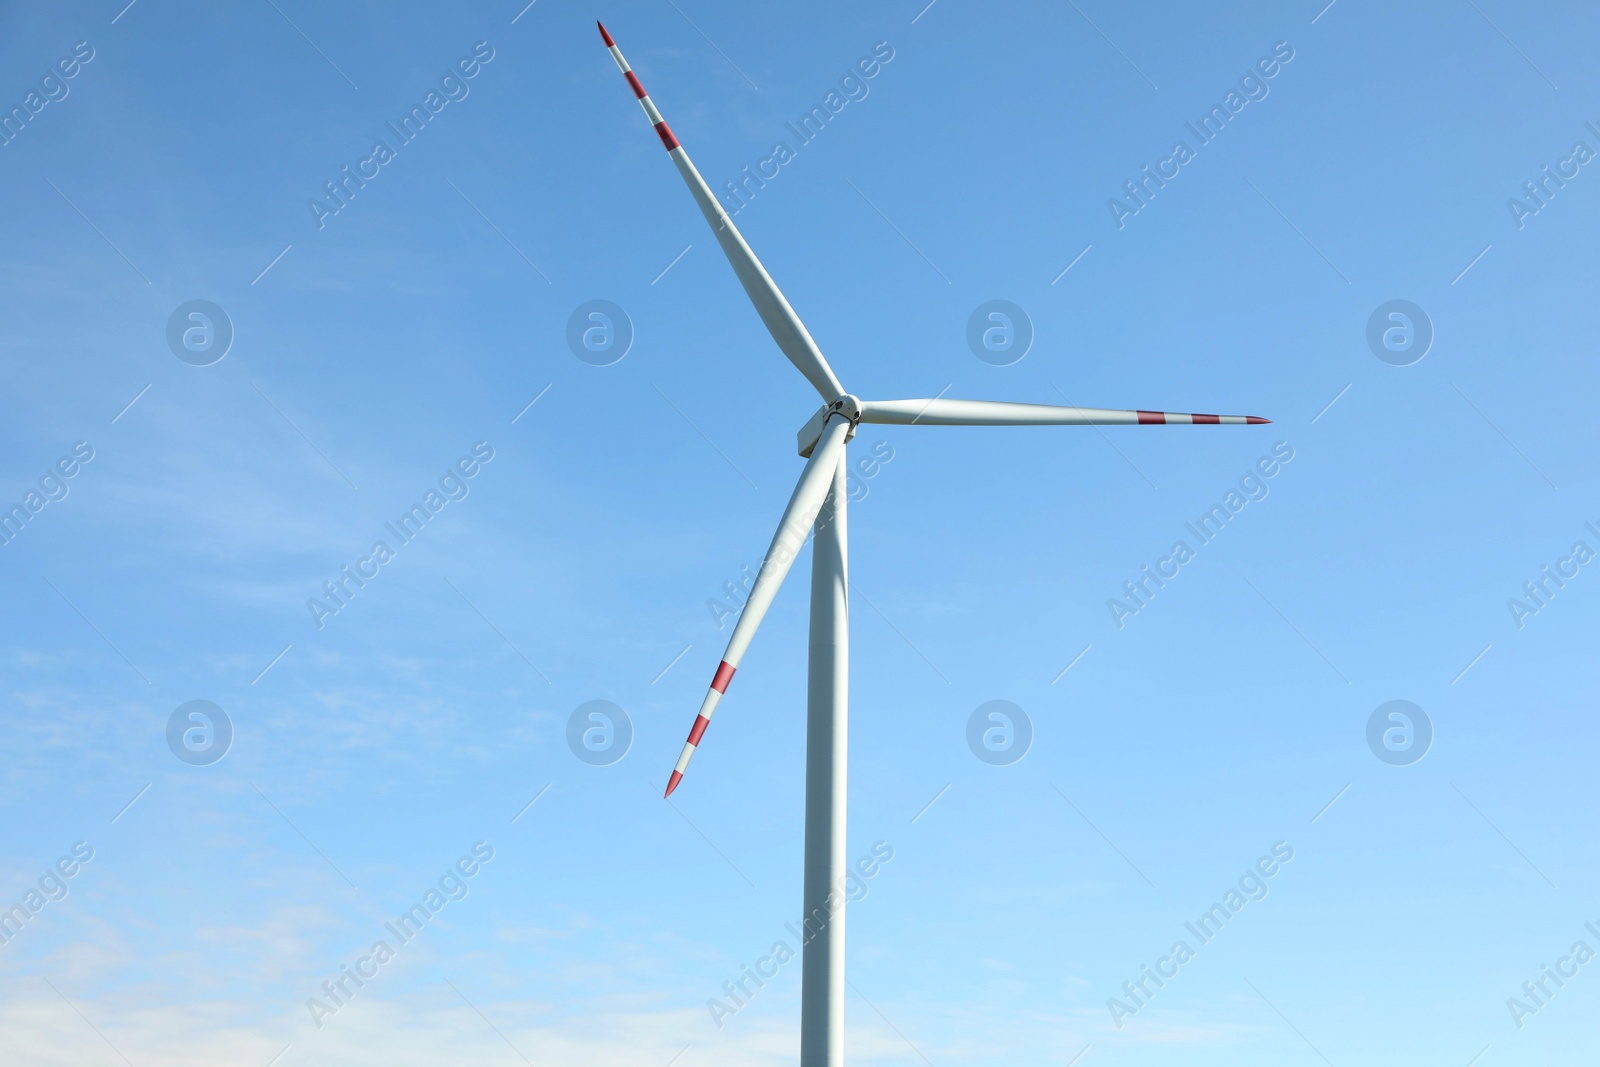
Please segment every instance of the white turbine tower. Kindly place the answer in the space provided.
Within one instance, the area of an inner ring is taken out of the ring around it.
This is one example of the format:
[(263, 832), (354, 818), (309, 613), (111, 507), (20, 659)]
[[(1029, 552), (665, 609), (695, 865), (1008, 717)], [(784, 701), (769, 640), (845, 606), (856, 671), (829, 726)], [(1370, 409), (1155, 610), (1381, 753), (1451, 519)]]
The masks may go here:
[(777, 346), (821, 394), (823, 405), (798, 432), (799, 455), (808, 458), (665, 790), (668, 796), (676, 789), (752, 639), (810, 531), (814, 531), (809, 654), (803, 913), (808, 933), (814, 921), (821, 930), (804, 945), (802, 971), (801, 1067), (843, 1067), (844, 916), (847, 744), (848, 603), (846, 504), (846, 447), (860, 423), (961, 426), (1265, 424), (1271, 420), (1254, 417), (942, 399), (864, 401), (846, 392), (807, 330), (700, 175), (603, 25), (598, 23), (602, 39), (635, 94)]

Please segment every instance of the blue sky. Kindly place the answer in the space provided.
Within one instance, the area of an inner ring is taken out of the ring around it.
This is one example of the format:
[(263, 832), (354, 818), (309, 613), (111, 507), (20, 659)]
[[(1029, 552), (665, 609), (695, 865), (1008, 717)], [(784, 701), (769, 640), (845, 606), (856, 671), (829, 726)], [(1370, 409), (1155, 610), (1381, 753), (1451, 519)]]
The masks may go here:
[[(668, 804), (659, 793), (728, 635), (708, 605), (760, 557), (800, 467), (792, 441), (817, 399), (768, 338), (593, 29), (602, 17), (714, 189), (788, 145), (792, 153), (737, 220), (851, 391), (866, 398), (947, 396), (1270, 416), (1269, 428), (861, 429), (852, 456), (883, 455), (852, 507), (851, 857), (892, 849), (849, 913), (848, 1047), (857, 1064), (1554, 1064), (1593, 1048), (1600, 962), (1576, 963), (1575, 942), (1600, 952), (1592, 687), (1600, 576), (1574, 544), (1598, 551), (1592, 240), (1600, 205), (1577, 141), (1600, 152), (1599, 15), (1572, 3), (1529, 14), (1499, 0), (1393, 5), (837, 4), (780, 11), (706, 2), (405, 7), (111, 2), (0, 13), (0, 103), (24, 109), (0, 154), (6, 202), (0, 504), (27, 513), (0, 552), (6, 758), (0, 781), (0, 907), (27, 912), (0, 952), (0, 1030), (18, 1063), (365, 1063), (780, 1064), (797, 1055), (798, 960), (717, 1025), (707, 1006), (799, 916), (807, 552), (760, 632), (685, 784)], [(1024, 359), (997, 367), (967, 347), (968, 316), (995, 298), (1021, 306), (1035, 335)], [(967, 719), (988, 700), (1013, 701), (1033, 725), (1026, 756), (997, 767), (967, 748)], [(568, 348), (568, 318), (594, 299), (623, 308), (634, 337), (624, 358), (598, 367)], [(199, 699), (223, 709), (233, 736), (220, 761), (185, 762), (167, 740), (175, 709)], [(596, 699), (625, 709), (632, 747), (600, 766), (568, 748), (569, 716)], [(1367, 323), (1393, 300), (1420, 307), (1434, 336), (1421, 359), (1378, 358)], [(176, 354), (167, 325), (191, 300), (220, 307), (234, 335), (226, 353)], [(1383, 760), (1368, 743), (1368, 719), (1394, 699), (1422, 709), (1432, 742)], [(1187, 929), (1275, 847), (1293, 852), (1211, 940)], [(306, 603), (381, 541), (394, 554), (321, 627)], [(789, 130), (873, 52), (888, 56), (808, 144)], [(391, 961), (359, 962), (443, 878), (441, 907)], [(1187, 530), (1277, 450), (1278, 462), (1210, 542)], [(1123, 191), (1183, 140), (1193, 155), (1141, 205)], [(1183, 540), (1193, 554), (1142, 604), (1123, 592)], [(1193, 952), (1163, 986), (1124, 991), (1183, 940)], [(407, 544), (387, 530), (433, 490), (446, 499)], [(369, 178), (333, 213), (323, 184), (366, 165)], [(409, 143), (388, 129), (433, 92), (438, 103)], [(336, 1003), (323, 987), (357, 965), (376, 975)], [(1208, 144), (1187, 129), (1217, 105), (1230, 117)]]

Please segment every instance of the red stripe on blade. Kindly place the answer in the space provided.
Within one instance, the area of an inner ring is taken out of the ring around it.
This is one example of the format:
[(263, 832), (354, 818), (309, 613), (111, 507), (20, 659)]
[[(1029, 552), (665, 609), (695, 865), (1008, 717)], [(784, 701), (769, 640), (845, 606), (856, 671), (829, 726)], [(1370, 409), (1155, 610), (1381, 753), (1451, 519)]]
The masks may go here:
[(1270, 424), (1271, 420), (1266, 418), (1251, 416), (1246, 416), (1246, 424)]
[(671, 775), (663, 797), (669, 797), (681, 782), (683, 776), (680, 771), (674, 770)]
[(655, 128), (662, 142), (668, 151), (678, 148), (680, 145), (665, 121), (655, 124)]
[(606, 29), (602, 23), (597, 21), (597, 25), (604, 44), (609, 48), (614, 46), (614, 42)]
[(1191, 416), (1194, 424), (1220, 424), (1220, 417), (1213, 414), (1202, 414), (1196, 413)]
[(1137, 415), (1139, 424), (1165, 424), (1166, 420), (1165, 413), (1161, 412), (1138, 410)]
[(635, 92), (637, 97), (642, 99), (647, 95), (641, 84), (632, 70), (625, 72), (625, 77)]
[(709, 720), (704, 715), (698, 715), (687, 738), (688, 743), (697, 746), (709, 724)]
[(723, 660), (719, 665), (711, 685), (712, 689), (725, 694), (726, 689), (734, 674), (736, 669)]

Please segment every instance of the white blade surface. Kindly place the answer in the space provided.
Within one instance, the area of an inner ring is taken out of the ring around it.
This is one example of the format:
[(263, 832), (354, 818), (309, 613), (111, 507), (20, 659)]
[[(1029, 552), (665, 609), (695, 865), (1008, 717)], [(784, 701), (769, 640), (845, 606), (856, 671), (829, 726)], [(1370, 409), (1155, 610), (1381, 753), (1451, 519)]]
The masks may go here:
[(715, 709), (776, 594), (808, 536), (831, 487), (850, 426), (849, 421), (839, 416), (827, 424), (799, 479), (736, 624), (723, 657), (667, 786), (666, 795), (670, 795), (680, 782)]
[(756, 310), (781, 350), (827, 401), (832, 401), (845, 391), (801, 321), (706, 184), (602, 24), (598, 24), (601, 35), (617, 65), (625, 76), (690, 190)]
[(860, 403), (860, 422), (880, 424), (1031, 426), (1036, 425), (1130, 425), (1141, 424), (1252, 425), (1270, 423), (1268, 419), (1252, 416), (1107, 409), (936, 398), (887, 401), (864, 401)]

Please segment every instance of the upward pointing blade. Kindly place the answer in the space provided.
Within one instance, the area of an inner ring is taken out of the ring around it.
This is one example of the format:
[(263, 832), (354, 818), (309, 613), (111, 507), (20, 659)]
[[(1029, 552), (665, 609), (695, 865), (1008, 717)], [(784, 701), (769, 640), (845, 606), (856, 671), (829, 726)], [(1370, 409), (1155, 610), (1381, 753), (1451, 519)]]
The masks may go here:
[(851, 426), (842, 416), (828, 422), (803, 471), (768, 550), (697, 717), (665, 790), (668, 797), (677, 788), (718, 704), (773, 599), (803, 545), (831, 487), (840, 454)]
[(620, 52), (603, 24), (597, 23), (602, 39), (627, 80), (694, 197), (745, 290), (769, 332), (783, 352), (829, 403), (845, 391), (807, 330), (705, 182)]

